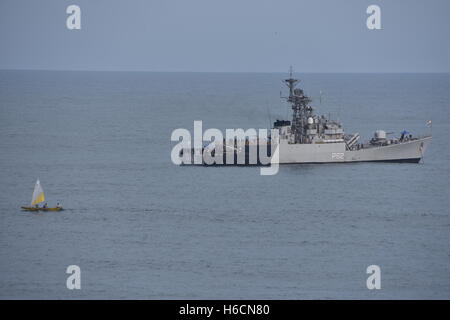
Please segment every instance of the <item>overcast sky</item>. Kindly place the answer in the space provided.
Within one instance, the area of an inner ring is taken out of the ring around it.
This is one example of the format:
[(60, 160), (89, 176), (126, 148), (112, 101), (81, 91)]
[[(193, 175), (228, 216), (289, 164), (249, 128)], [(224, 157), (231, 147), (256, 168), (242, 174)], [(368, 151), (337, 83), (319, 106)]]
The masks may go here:
[[(198, 0), (0, 0), (0, 69), (112, 70), (169, 71), (284, 72), (292, 65), (300, 72), (450, 72), (450, 0)], [(366, 8), (374, 3), (381, 7), (382, 30), (368, 30), (366, 26)], [(81, 6), (81, 30), (68, 30), (66, 26), (66, 7), (72, 4)]]

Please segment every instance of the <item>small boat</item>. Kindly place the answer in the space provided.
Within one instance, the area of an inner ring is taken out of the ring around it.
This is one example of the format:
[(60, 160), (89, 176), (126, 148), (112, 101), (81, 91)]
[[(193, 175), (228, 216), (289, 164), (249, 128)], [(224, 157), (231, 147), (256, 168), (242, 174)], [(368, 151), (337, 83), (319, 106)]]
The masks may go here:
[(32, 197), (32, 199), (30, 207), (22, 206), (22, 210), (29, 211), (60, 211), (64, 209), (60, 206), (57, 206), (52, 208), (48, 207), (39, 207), (39, 203), (41, 203), (45, 201), (45, 195), (42, 187), (39, 180), (37, 180), (35, 186)]
[(61, 211), (64, 209), (61, 207), (44, 208), (42, 207), (37, 208), (35, 207), (28, 207), (22, 206), (21, 208), (25, 211)]

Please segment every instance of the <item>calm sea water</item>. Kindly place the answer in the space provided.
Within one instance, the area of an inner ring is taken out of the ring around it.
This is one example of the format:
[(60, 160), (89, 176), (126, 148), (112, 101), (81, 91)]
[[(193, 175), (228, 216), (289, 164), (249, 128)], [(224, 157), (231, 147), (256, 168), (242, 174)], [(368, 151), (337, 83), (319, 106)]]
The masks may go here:
[[(340, 118), (348, 132), (358, 132), (368, 140), (377, 128), (395, 132), (405, 129), (415, 134), (430, 133), (425, 120), (433, 119), (433, 140), (422, 164), (394, 164), (372, 163), (333, 165), (283, 165), (276, 176), (260, 176), (256, 167), (177, 167), (170, 162), (171, 132), (178, 127), (193, 129), (193, 120), (203, 120), (204, 128), (266, 128), (274, 119), (290, 117), (289, 108), (279, 99), (284, 74), (250, 74), (0, 71), (0, 298), (9, 298), (199, 298), (311, 299), (342, 298), (361, 299), (450, 298), (450, 214), (449, 210), (450, 136), (450, 74), (300, 74), (305, 92), (313, 97), (320, 112)], [(30, 213), (21, 211), (19, 206), (28, 204), (37, 178), (41, 180), (50, 206), (59, 201), (67, 210), (62, 212)], [(382, 274), (382, 290), (367, 290), (366, 285), (366, 267), (373, 264), (380, 265)], [(73, 264), (81, 266), (81, 290), (66, 289), (66, 267)], [(322, 101), (318, 100), (320, 89), (323, 93)]]

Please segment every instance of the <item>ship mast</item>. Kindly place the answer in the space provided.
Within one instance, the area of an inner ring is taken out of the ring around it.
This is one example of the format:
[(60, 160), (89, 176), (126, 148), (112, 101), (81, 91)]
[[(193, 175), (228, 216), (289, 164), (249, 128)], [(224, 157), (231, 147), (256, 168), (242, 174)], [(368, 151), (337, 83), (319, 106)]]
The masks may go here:
[(307, 120), (312, 114), (312, 108), (308, 104), (312, 101), (309, 97), (305, 95), (302, 89), (295, 88), (299, 80), (293, 78), (293, 70), (291, 65), (290, 70), (290, 77), (284, 80), (289, 89), (289, 96), (287, 101), (292, 104), (293, 114), (292, 122), (291, 127), (291, 131), (294, 135), (294, 143), (306, 143), (307, 135), (306, 136), (307, 124)]

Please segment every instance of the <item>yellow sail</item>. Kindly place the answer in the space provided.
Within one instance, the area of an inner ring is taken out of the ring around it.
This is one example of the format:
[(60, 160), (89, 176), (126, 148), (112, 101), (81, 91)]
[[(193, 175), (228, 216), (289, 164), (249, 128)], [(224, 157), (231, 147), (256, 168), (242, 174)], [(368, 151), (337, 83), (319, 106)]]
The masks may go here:
[(37, 204), (45, 201), (45, 195), (43, 190), (40, 184), (40, 182), (38, 179), (37, 181), (33, 192), (31, 204), (33, 206)]

